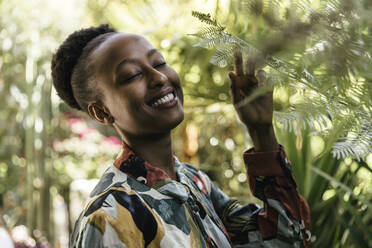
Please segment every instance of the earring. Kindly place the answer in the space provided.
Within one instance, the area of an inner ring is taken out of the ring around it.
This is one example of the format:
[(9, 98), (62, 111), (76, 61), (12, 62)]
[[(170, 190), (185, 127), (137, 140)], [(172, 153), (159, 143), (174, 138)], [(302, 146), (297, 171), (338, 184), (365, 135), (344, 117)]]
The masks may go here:
[(101, 111), (95, 111), (95, 115), (99, 121), (103, 122), (107, 115), (107, 114)]
[(105, 118), (107, 119), (108, 123), (112, 124), (112, 122), (113, 124), (115, 120), (113, 116), (108, 114), (107, 113)]

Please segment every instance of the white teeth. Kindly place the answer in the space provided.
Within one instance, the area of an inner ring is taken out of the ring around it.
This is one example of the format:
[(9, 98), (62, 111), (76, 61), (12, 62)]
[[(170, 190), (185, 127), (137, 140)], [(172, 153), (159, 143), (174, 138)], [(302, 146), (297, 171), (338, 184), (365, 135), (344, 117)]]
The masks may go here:
[(157, 100), (151, 105), (154, 107), (156, 107), (162, 104), (168, 103), (168, 102), (172, 101), (175, 97), (173, 93), (170, 93)]

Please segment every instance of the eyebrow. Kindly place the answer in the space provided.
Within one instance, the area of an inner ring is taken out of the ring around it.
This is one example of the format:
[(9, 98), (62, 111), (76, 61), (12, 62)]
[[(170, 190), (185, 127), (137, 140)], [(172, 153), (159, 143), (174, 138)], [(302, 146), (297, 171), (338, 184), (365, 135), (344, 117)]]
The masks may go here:
[[(129, 63), (134, 63), (136, 62), (135, 59), (128, 58), (126, 59), (125, 59), (119, 63), (116, 70), (122, 66)], [(154, 48), (150, 50), (149, 50), (146, 55), (146, 57), (150, 57), (155, 53), (160, 53), (159, 50), (158, 50)]]
[(154, 53), (160, 53), (160, 51), (154, 48), (150, 50), (149, 50), (146, 55), (148, 57), (152, 56)]

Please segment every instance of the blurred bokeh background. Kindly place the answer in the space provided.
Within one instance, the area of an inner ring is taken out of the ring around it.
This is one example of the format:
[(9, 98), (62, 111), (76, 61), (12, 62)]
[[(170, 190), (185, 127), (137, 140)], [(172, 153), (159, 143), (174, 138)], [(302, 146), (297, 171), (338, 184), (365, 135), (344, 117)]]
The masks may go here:
[[(120, 140), (112, 128), (100, 126), (85, 115), (73, 110), (61, 101), (52, 87), (50, 65), (52, 55), (69, 33), (81, 28), (108, 22), (120, 31), (144, 35), (163, 53), (167, 61), (179, 74), (182, 80), (185, 94), (185, 120), (173, 133), (175, 154), (183, 161), (191, 163), (205, 171), (226, 193), (245, 202), (258, 202), (250, 193), (241, 153), (252, 146), (250, 139), (243, 127), (238, 121), (230, 101), (227, 72), (232, 67), (220, 68), (208, 62), (214, 51), (193, 46), (196, 38), (188, 35), (196, 32), (201, 23), (190, 15), (192, 10), (211, 13), (228, 26), (233, 33), (249, 32), (252, 24), (245, 22), (249, 18), (241, 15), (241, 1), (215, 0), (161, 0), (155, 1), (129, 0), (0, 0), (0, 227), (8, 231), (19, 247), (68, 247), (69, 234), (87, 196), (107, 166), (113, 162), (120, 149)], [(292, 163), (299, 190), (309, 203), (312, 216), (313, 247), (372, 247), (372, 223), (372, 154), (359, 161), (350, 157), (336, 160), (326, 148), (329, 142), (316, 135), (309, 136), (310, 129), (287, 129), (275, 122), (276, 133), (280, 143), (284, 145)], [(283, 87), (274, 91), (275, 109), (290, 105), (294, 98), (302, 97)], [(311, 1), (314, 5), (322, 1)]]

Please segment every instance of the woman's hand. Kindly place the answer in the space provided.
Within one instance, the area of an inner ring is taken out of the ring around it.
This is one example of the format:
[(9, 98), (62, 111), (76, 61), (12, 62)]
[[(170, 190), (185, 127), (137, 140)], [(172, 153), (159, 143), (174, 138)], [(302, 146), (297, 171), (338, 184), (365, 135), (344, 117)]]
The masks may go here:
[(278, 149), (278, 144), (276, 140), (272, 125), (273, 109), (273, 103), (272, 92), (266, 94), (262, 96), (260, 96), (249, 102), (244, 103), (244, 99), (250, 96), (256, 88), (262, 86), (265, 79), (265, 73), (262, 69), (255, 74), (255, 61), (248, 59), (247, 60), (244, 73), (242, 58), (241, 53), (235, 55), (234, 62), (234, 72), (229, 72), (232, 101), (240, 119), (246, 126), (254, 144), (256, 151), (269, 151)]

